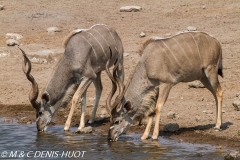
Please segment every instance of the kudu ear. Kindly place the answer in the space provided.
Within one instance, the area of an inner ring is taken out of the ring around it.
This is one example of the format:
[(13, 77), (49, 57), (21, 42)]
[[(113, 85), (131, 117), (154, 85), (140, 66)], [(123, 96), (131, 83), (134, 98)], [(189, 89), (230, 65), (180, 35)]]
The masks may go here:
[(129, 100), (127, 101), (126, 102), (123, 107), (124, 112), (129, 112), (132, 108), (133, 107), (131, 102)]
[(45, 91), (42, 95), (42, 100), (46, 100), (45, 101), (47, 104), (50, 100), (50, 95), (46, 92)]

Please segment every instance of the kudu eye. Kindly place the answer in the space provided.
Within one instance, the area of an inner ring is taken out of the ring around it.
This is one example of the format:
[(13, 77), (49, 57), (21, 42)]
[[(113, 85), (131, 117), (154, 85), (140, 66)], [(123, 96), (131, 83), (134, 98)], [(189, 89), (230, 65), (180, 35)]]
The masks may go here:
[(120, 121), (118, 120), (113, 123), (117, 125), (120, 124)]

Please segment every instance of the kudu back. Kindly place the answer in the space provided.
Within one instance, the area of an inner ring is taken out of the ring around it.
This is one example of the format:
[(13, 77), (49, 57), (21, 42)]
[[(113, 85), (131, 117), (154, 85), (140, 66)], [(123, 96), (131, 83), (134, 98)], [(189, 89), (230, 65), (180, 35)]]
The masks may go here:
[[(118, 75), (118, 77), (122, 82), (124, 78), (123, 63), (123, 48), (121, 40), (116, 31), (108, 26), (101, 24), (92, 26), (90, 29), (75, 30), (70, 33), (67, 37), (64, 44), (65, 50), (63, 55), (54, 72), (42, 93), (40, 102), (37, 102), (38, 94), (38, 86), (32, 75), (30, 74), (31, 70), (31, 63), (23, 50), (21, 48), (24, 58), (23, 70), (29, 80), (32, 84), (32, 88), (29, 97), (32, 106), (36, 109), (37, 121), (37, 127), (38, 131), (45, 131), (47, 126), (52, 120), (54, 116), (60, 108), (64, 108), (72, 100), (71, 108), (65, 125), (64, 130), (69, 130), (70, 125), (75, 106), (79, 98), (82, 98), (82, 110), (80, 124), (77, 131), (81, 130), (85, 125), (85, 121), (84, 116), (86, 104), (86, 92), (90, 84), (93, 82), (96, 89), (96, 95), (94, 107), (89, 123), (93, 122), (102, 91), (101, 75), (101, 71), (105, 70), (105, 66), (108, 61), (110, 67), (111, 66), (118, 61), (118, 65), (116, 68)], [(110, 112), (110, 109), (106, 109)], [(110, 54), (110, 49), (112, 53)]]
[[(143, 117), (148, 117), (148, 122), (144, 133), (141, 139), (147, 139), (149, 135), (154, 115), (156, 118), (155, 125), (152, 137), (152, 139), (157, 139), (159, 132), (160, 111), (166, 101), (172, 87), (180, 82), (188, 82), (196, 80), (200, 80), (209, 91), (213, 94), (216, 101), (216, 124), (215, 129), (219, 131), (222, 121), (222, 90), (218, 79), (218, 75), (222, 76), (222, 49), (219, 41), (207, 34), (202, 32), (184, 32), (165, 39), (159, 38), (151, 38), (144, 43), (142, 47), (140, 60), (135, 70), (129, 79), (127, 85), (121, 94), (118, 95), (118, 100), (108, 106), (112, 108), (111, 114), (112, 112), (111, 122), (108, 136), (110, 140), (116, 141), (121, 134), (125, 132), (131, 123), (135, 121), (140, 121)], [(116, 84), (117, 77), (114, 75), (115, 79), (112, 82)]]

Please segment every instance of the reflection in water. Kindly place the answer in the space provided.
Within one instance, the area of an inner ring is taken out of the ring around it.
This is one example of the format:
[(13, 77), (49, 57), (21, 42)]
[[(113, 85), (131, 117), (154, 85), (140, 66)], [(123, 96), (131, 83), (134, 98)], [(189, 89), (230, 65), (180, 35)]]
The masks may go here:
[(83, 159), (136, 159), (140, 160), (153, 159), (184, 159), (182, 160), (191, 159), (223, 159), (223, 153), (217, 151), (216, 147), (209, 145), (198, 144), (180, 143), (174, 140), (160, 137), (157, 141), (148, 140), (142, 141), (140, 139), (141, 135), (137, 134), (130, 134), (122, 136), (117, 142), (111, 142), (107, 141), (107, 133), (103, 135), (89, 134), (74, 134), (70, 132), (64, 132), (61, 126), (54, 126), (50, 128), (47, 133), (38, 133), (36, 130), (35, 124), (29, 125), (17, 124), (16, 122), (10, 123), (3, 122), (3, 119), (0, 119), (0, 154), (6, 151), (9, 158), (11, 152), (15, 153), (16, 150), (18, 159), (20, 151), (24, 151), (25, 155), (20, 159), (42, 159), (41, 156), (49, 158), (58, 159), (62, 158), (67, 159), (74, 158), (74, 156)]

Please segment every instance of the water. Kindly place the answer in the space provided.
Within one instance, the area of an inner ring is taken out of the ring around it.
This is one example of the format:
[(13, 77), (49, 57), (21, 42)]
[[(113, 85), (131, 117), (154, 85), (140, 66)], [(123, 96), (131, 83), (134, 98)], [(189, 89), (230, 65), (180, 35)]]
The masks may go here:
[[(193, 160), (217, 159), (215, 160), (223, 159), (223, 153), (217, 151), (217, 147), (215, 146), (200, 144), (180, 143), (175, 140), (160, 137), (158, 141), (154, 141), (148, 140), (144, 142), (140, 140), (141, 134), (130, 134), (122, 136), (117, 142), (107, 142), (107, 134), (102, 135), (90, 134), (74, 134), (70, 132), (63, 132), (63, 126), (54, 126), (48, 129), (47, 133), (37, 133), (35, 124), (28, 125), (24, 124), (19, 124), (15, 122), (11, 122), (9, 123), (5, 122), (0, 117), (0, 158), (9, 159), (92, 159), (102, 159), (106, 160), (111, 159), (117, 160), (119, 159), (123, 160), (127, 159), (131, 160), (135, 159), (142, 160), (151, 160), (155, 159), (168, 160), (174, 159), (181, 160)], [(71, 128), (75, 130), (77, 128)]]

